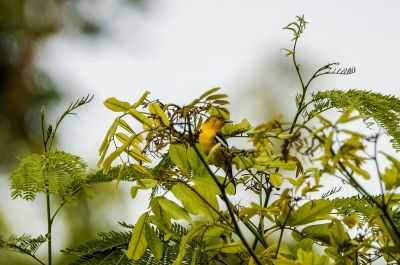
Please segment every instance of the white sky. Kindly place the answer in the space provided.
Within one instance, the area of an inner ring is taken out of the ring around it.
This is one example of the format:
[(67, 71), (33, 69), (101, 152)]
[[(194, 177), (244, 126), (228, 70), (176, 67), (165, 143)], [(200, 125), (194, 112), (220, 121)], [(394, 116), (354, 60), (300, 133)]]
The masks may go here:
[[(347, 77), (333, 76), (322, 79), (315, 83), (314, 89), (343, 88), (355, 88), (400, 94), (394, 89), (400, 87), (400, 80), (397, 73), (400, 56), (400, 30), (397, 24), (397, 18), (400, 5), (399, 1), (385, 1), (384, 5), (375, 1), (304, 1), (300, 3), (290, 1), (155, 1), (145, 14), (111, 8), (109, 1), (100, 1), (108, 4), (91, 6), (92, 13), (104, 16), (108, 30), (108, 37), (95, 43), (66, 35), (49, 40), (42, 51), (39, 64), (50, 73), (67, 94), (67, 102), (90, 93), (95, 95), (95, 101), (79, 111), (80, 115), (64, 123), (61, 147), (82, 156), (92, 163), (95, 162), (98, 147), (103, 135), (114, 116), (102, 106), (102, 101), (113, 96), (133, 103), (146, 89), (152, 92), (151, 97), (184, 105), (206, 90), (218, 86), (231, 96), (233, 117), (239, 119), (257, 113), (256, 121), (264, 121), (263, 114), (256, 110), (264, 96), (274, 97), (281, 104), (276, 112), (289, 113), (294, 110), (293, 96), (298, 90), (297, 84), (285, 80), (294, 75), (291, 62), (280, 49), (291, 46), (289, 32), (281, 29), (298, 15), (304, 14), (309, 23), (298, 49), (299, 62), (307, 66), (306, 74), (326, 63), (340, 61), (342, 66), (356, 66), (357, 74)], [(273, 90), (267, 87), (255, 98), (248, 94), (255, 87), (261, 88), (262, 84), (273, 85)], [(289, 70), (284, 73), (276, 72), (276, 64)], [(103, 9), (114, 10), (111, 16)], [(265, 112), (266, 119), (271, 117)]]
[[(150, 97), (180, 104), (188, 103), (207, 89), (219, 86), (232, 97), (232, 119), (237, 120), (250, 116), (253, 121), (262, 121), (272, 117), (264, 103), (269, 101), (273, 115), (280, 112), (290, 116), (294, 109), (294, 96), (298, 88), (289, 77), (295, 75), (290, 60), (283, 55), (281, 48), (291, 47), (290, 33), (281, 29), (299, 15), (304, 14), (306, 20), (310, 22), (299, 45), (298, 60), (306, 66), (306, 74), (327, 63), (339, 61), (342, 66), (356, 66), (357, 74), (347, 77), (333, 76), (322, 79), (315, 83), (313, 89), (356, 88), (400, 95), (396, 88), (400, 88), (399, 68), (400, 56), (400, 29), (398, 25), (400, 1), (257, 1), (201, 1), (185, 0), (153, 1), (151, 7), (144, 13), (115, 8), (111, 1), (89, 1), (91, 14), (107, 24), (107, 37), (95, 43), (66, 35), (48, 40), (40, 51), (39, 65), (51, 74), (59, 86), (66, 90), (66, 101), (59, 106), (59, 112), (71, 101), (88, 93), (95, 95), (95, 100), (78, 111), (78, 116), (70, 118), (61, 126), (60, 147), (71, 153), (81, 156), (95, 166), (98, 148), (107, 129), (115, 116), (101, 104), (107, 97), (116, 97), (122, 100), (135, 102), (146, 89), (151, 92)], [(258, 95), (248, 95), (259, 89)]]

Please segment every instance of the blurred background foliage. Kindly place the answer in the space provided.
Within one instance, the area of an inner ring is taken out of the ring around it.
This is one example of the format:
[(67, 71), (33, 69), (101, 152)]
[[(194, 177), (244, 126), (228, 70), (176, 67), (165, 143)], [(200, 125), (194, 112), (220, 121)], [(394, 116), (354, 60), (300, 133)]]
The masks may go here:
[[(108, 23), (101, 17), (94, 16), (90, 9), (95, 1), (63, 0), (48, 1), (44, 0), (2, 0), (0, 4), (0, 162), (1, 178), (7, 178), (17, 162), (15, 158), (19, 155), (43, 152), (39, 115), (40, 105), (55, 106), (66, 93), (58, 88), (48, 74), (36, 66), (37, 50), (50, 38), (57, 35), (66, 33), (93, 42), (105, 36), (104, 26)], [(83, 241), (95, 235), (103, 227), (97, 216), (92, 216), (101, 213), (101, 207), (110, 207), (107, 203), (95, 201), (95, 212), (83, 196), (75, 203), (80, 206), (70, 206), (65, 209), (62, 215), (64, 219), (63, 224), (65, 232), (64, 244), (68, 245)], [(34, 264), (33, 260), (12, 252), (0, 250), (0, 264)], [(117, 0), (116, 7), (134, 10), (140, 12), (146, 10), (148, 1), (142, 0)], [(4, 207), (0, 207), (0, 234), (10, 234), (12, 223), (6, 222)], [(107, 201), (121, 199), (115, 188), (108, 186), (97, 187), (97, 193), (108, 193)], [(67, 259), (55, 251), (57, 264), (66, 264)], [(38, 233), (30, 230), (30, 223), (26, 223), (25, 233)], [(54, 62), (60, 65), (64, 62)], [(9, 192), (3, 195), (9, 197)], [(6, 180), (1, 182), (9, 184)], [(102, 200), (101, 195), (97, 199)], [(22, 212), (20, 217), (24, 218)]]

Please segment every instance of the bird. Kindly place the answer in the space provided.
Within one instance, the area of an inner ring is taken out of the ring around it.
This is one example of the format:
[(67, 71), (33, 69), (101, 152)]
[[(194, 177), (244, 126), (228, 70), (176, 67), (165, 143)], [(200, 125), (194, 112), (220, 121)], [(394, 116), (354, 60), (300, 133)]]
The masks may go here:
[(202, 124), (198, 138), (199, 142), (203, 149), (206, 155), (208, 155), (214, 146), (219, 143), (221, 144), (221, 147), (213, 157), (211, 160), (211, 163), (218, 167), (222, 168), (225, 172), (227, 177), (232, 184), (236, 187), (236, 185), (233, 176), (232, 167), (231, 163), (232, 157), (228, 150), (228, 145), (225, 139), (221, 133), (221, 128), (227, 123), (231, 123), (232, 121), (227, 120), (220, 116), (211, 116)]

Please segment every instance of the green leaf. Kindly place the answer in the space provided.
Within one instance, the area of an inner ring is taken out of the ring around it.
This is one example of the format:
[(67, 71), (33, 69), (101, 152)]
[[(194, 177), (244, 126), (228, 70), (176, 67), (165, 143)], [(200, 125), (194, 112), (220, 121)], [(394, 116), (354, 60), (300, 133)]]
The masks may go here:
[(174, 202), (165, 198), (161, 197), (159, 201), (159, 204), (164, 211), (167, 212), (172, 219), (177, 220), (183, 219), (187, 221), (192, 222), (192, 221), (189, 215), (186, 211), (186, 210), (181, 207)]
[[(203, 185), (207, 185), (207, 187), (212, 193), (216, 194), (221, 195), (221, 192), (219, 188), (212, 177), (209, 175), (205, 175), (207, 176), (193, 176), (191, 180), (196, 184)], [(231, 182), (226, 185), (225, 190), (227, 194), (234, 195), (236, 191), (234, 186)], [(225, 181), (225, 177), (221, 176), (216, 176), (217, 179), (220, 184), (223, 184)]]
[(208, 226), (207, 229), (202, 236), (202, 237), (204, 240), (212, 238), (218, 238), (227, 231), (232, 230), (228, 227), (222, 225), (216, 224), (214, 225)]
[(132, 186), (130, 190), (131, 196), (132, 199), (136, 198), (139, 188), (138, 186)]
[(170, 122), (168, 118), (165, 113), (157, 102), (152, 102), (149, 106), (150, 113), (157, 115), (161, 120), (164, 125), (168, 127), (170, 124)]
[(288, 225), (296, 226), (311, 223), (320, 220), (327, 219), (329, 216), (333, 208), (333, 204), (329, 201), (320, 199), (322, 200), (313, 200), (306, 203), (302, 206), (290, 217), (288, 221)]
[[(215, 200), (209, 198), (208, 194), (199, 194), (202, 196), (206, 195), (205, 199), (203, 196), (203, 199), (197, 195), (195, 191), (181, 183), (177, 183), (172, 189), (172, 192), (177, 199), (181, 202), (187, 212), (196, 215), (204, 216), (207, 220), (212, 221), (218, 218), (218, 213), (215, 211), (219, 212), (219, 207), (214, 210), (207, 205), (206, 202), (211, 204), (215, 204), (216, 199), (214, 195)], [(201, 192), (205, 193), (204, 191)], [(211, 201), (208, 200), (211, 199)]]
[(196, 237), (202, 234), (204, 231), (206, 227), (205, 224), (199, 224), (199, 225), (195, 227), (188, 233), (182, 237), (179, 246), (179, 252), (177, 258), (174, 262), (173, 265), (181, 265), (182, 263), (183, 258), (185, 257), (186, 249), (187, 245)]
[[(190, 164), (194, 177), (200, 177), (209, 176), (211, 177), (206, 165), (204, 164), (202, 160), (199, 156), (196, 151), (193, 147), (189, 147), (187, 151), (187, 158)], [(207, 158), (199, 144), (198, 146), (197, 144), (197, 149), (202, 157), (204, 161), (207, 161)]]
[(103, 173), (106, 174), (107, 174), (111, 167), (111, 163), (123, 152), (127, 149), (127, 148), (132, 142), (135, 138), (135, 136), (131, 136), (123, 145), (118, 148), (113, 152), (104, 160), (103, 165)]
[(101, 163), (102, 164), (108, 149), (112, 139), (118, 127), (119, 118), (116, 118), (113, 123), (108, 130), (106, 136), (105, 136), (100, 148), (99, 149), (99, 153), (100, 157), (97, 166), (100, 167), (101, 167)]
[(129, 109), (129, 113), (137, 120), (144, 125), (146, 125), (151, 128), (152, 126), (153, 128), (153, 122), (148, 118), (144, 115), (138, 111), (132, 108), (133, 109)]
[(326, 265), (330, 264), (329, 262), (329, 258), (325, 256), (321, 256), (314, 252), (313, 251), (307, 252), (301, 249), (298, 249), (297, 252), (297, 259), (298, 263), (296, 264), (318, 265)]
[(228, 97), (226, 94), (216, 94), (208, 96), (205, 100), (208, 101), (213, 100), (217, 100)]
[(282, 185), (283, 181), (283, 179), (280, 173), (273, 173), (271, 174), (270, 175), (269, 180), (272, 185), (278, 187)]
[(127, 102), (121, 101), (117, 99), (114, 97), (110, 98), (109, 98), (104, 101), (104, 105), (109, 109), (115, 112), (127, 112), (131, 107), (131, 105)]
[(151, 163), (152, 162), (150, 158), (147, 156), (142, 154), (139, 150), (135, 149), (130, 149), (128, 152), (129, 156), (130, 156), (140, 163), (143, 162), (147, 163)]
[(135, 136), (132, 142), (132, 143), (136, 143), (134, 144), (131, 145), (135, 147), (137, 146), (136, 144), (140, 143), (142, 140), (139, 139), (143, 137), (139, 137), (141, 136), (135, 134), (134, 132), (129, 136), (121, 132), (119, 132), (115, 134), (115, 136), (119, 142), (120, 141), (123, 144), (131, 138), (129, 137)]
[(232, 136), (244, 133), (250, 130), (252, 127), (247, 119), (243, 119), (240, 123), (236, 124), (225, 124), (221, 130), (222, 134), (225, 135)]
[(355, 165), (349, 161), (345, 159), (344, 164), (347, 166), (355, 173), (361, 176), (366, 180), (369, 180), (371, 177), (368, 171), (365, 170), (360, 168), (359, 166)]
[(314, 238), (326, 244), (329, 244), (330, 240), (330, 236), (329, 232), (330, 228), (332, 225), (331, 223), (327, 223), (323, 224), (311, 225), (304, 228), (301, 232), (303, 234), (308, 237)]
[(382, 152), (386, 157), (388, 160), (392, 162), (392, 164), (390, 167), (386, 167), (384, 172), (382, 173), (381, 174), (381, 178), (383, 182), (385, 185), (386, 190), (388, 190), (399, 187), (400, 185), (400, 162), (395, 158), (387, 154)]
[(304, 251), (312, 251), (312, 246), (314, 242), (311, 238), (304, 238), (306, 239), (302, 239), (298, 244), (297, 246), (298, 250), (300, 248)]
[(354, 110), (355, 109), (351, 107), (347, 109), (346, 109), (340, 117), (336, 122), (336, 124), (338, 124), (350, 122), (358, 119), (362, 117), (360, 116), (350, 116), (351, 114)]
[(181, 170), (183, 175), (184, 175), (188, 176), (190, 172), (190, 167), (187, 155), (187, 150), (184, 144), (171, 144), (169, 150), (169, 155), (173, 163), (178, 166)]
[(219, 87), (215, 87), (217, 88), (213, 88), (207, 91), (201, 95), (199, 99), (201, 99), (205, 98), (210, 95), (219, 90), (221, 88)]
[(346, 231), (345, 231), (343, 226), (341, 222), (339, 221), (335, 221), (332, 225), (329, 230), (330, 237), (330, 241), (332, 245), (338, 247), (343, 247), (345, 244), (350, 238)]
[(143, 95), (141, 97), (137, 102), (133, 104), (132, 108), (136, 109), (136, 108), (140, 106), (140, 105), (147, 97), (150, 93), (149, 91), (145, 91)]
[[(209, 213), (210, 213), (214, 220), (218, 220), (219, 216), (217, 212), (219, 212), (219, 206), (218, 201), (216, 196), (217, 194), (212, 191), (209, 187), (209, 186), (203, 183), (197, 183), (197, 184), (193, 186), (193, 189), (197, 191), (197, 192), (207, 203), (206, 205), (205, 201), (203, 204), (207, 209)], [(216, 210), (213, 210), (209, 207), (214, 207), (212, 208)]]
[(246, 248), (244, 247), (243, 242), (239, 241), (236, 241), (231, 243), (225, 244), (221, 242), (218, 243), (205, 248), (205, 251), (218, 250), (223, 253), (230, 254), (236, 254), (246, 252)]
[(145, 236), (145, 227), (147, 223), (148, 213), (149, 212), (146, 212), (141, 215), (136, 223), (134, 228), (132, 234), (131, 240), (130, 240), (128, 249), (126, 254), (129, 259), (132, 259), (136, 261), (140, 259), (145, 253), (148, 245), (148, 243)]
[(163, 253), (163, 245), (160, 239), (148, 223), (146, 223), (145, 228), (145, 234), (146, 240), (148, 243), (149, 248), (154, 257), (155, 257), (156, 261), (160, 261), (161, 258)]
[(126, 163), (125, 162), (121, 164), (117, 179), (116, 184), (116, 188), (118, 188), (119, 183), (122, 178), (123, 174), (123, 172), (125, 168)]
[[(130, 127), (126, 121), (122, 119), (119, 119), (118, 121), (118, 125), (125, 130), (131, 134), (134, 134), (134, 130)], [(138, 140), (140, 141), (144, 140), (142, 139), (144, 138), (140, 139)]]

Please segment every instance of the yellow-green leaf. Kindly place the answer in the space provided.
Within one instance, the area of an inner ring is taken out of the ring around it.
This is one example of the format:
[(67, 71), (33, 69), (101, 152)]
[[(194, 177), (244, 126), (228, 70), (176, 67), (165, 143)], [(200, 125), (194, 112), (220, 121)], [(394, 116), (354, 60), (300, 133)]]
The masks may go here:
[(130, 190), (131, 197), (132, 199), (136, 198), (139, 188), (138, 186), (132, 186)]
[(129, 259), (132, 259), (136, 261), (140, 259), (145, 253), (148, 245), (148, 243), (145, 236), (145, 226), (147, 222), (148, 215), (147, 211), (139, 217), (138, 221), (137, 221), (133, 230), (131, 239), (129, 244), (128, 249), (126, 254)]
[(117, 179), (116, 186), (117, 189), (119, 184), (119, 183), (122, 178), (122, 175), (125, 168), (126, 163), (125, 162), (121, 164)]
[(137, 149), (133, 148), (134, 149), (130, 149), (128, 153), (129, 155), (130, 156), (140, 163), (143, 162), (147, 163), (151, 163), (151, 159), (148, 157), (144, 155), (139, 151)]
[(205, 100), (208, 101), (213, 100), (217, 100), (228, 97), (226, 94), (216, 94), (208, 96)]
[(223, 253), (230, 254), (234, 254), (246, 252), (246, 249), (241, 241), (236, 241), (231, 243), (225, 244), (221, 242), (218, 243), (205, 248), (205, 251), (218, 250)]
[(215, 155), (220, 152), (221, 148), (221, 143), (216, 143), (218, 144), (215, 144), (209, 152), (207, 157), (207, 161), (212, 161)]
[(295, 226), (302, 225), (314, 222), (320, 220), (327, 219), (329, 216), (333, 208), (333, 204), (327, 200), (319, 199), (321, 200), (313, 200), (308, 202), (303, 205), (296, 211), (294, 213), (289, 219), (287, 223), (289, 225)]
[(301, 250), (303, 249), (298, 249), (297, 252), (297, 260), (296, 264), (318, 265), (329, 265), (329, 258), (326, 256), (321, 256), (315, 252), (313, 251), (308, 252)]
[[(181, 202), (187, 212), (195, 215), (199, 215), (205, 218), (210, 221), (212, 221), (218, 218), (219, 207), (214, 210), (207, 205), (208, 202), (211, 205), (215, 204), (215, 199), (214, 201), (207, 196), (202, 198), (194, 191), (190, 188), (183, 184), (179, 183), (172, 188), (172, 192), (177, 199)], [(203, 196), (206, 194), (199, 193)]]
[(197, 191), (197, 192), (205, 201), (203, 205), (207, 208), (208, 212), (212, 216), (214, 220), (218, 220), (219, 216), (218, 214), (219, 210), (219, 206), (216, 194), (212, 190), (207, 187), (209, 186), (203, 183), (197, 183), (197, 184), (193, 186), (193, 189)]
[(160, 207), (166, 212), (167, 212), (172, 219), (177, 220), (183, 219), (187, 221), (192, 222), (192, 221), (189, 215), (186, 211), (186, 210), (181, 207), (174, 202), (165, 198), (160, 198), (159, 203)]
[(314, 238), (324, 243), (328, 244), (330, 240), (330, 238), (329, 231), (332, 225), (331, 223), (323, 223), (325, 224), (320, 224), (312, 225), (305, 227), (301, 232), (302, 235), (305, 235), (309, 237)]
[(229, 101), (225, 100), (217, 100), (219, 99), (215, 100), (214, 99), (213, 104), (222, 105), (228, 105), (229, 103)]
[(358, 214), (357, 213), (353, 213), (352, 215), (344, 217), (343, 220), (344, 223), (350, 228), (352, 228), (358, 224), (359, 220)]
[(337, 221), (334, 221), (329, 230), (330, 238), (330, 243), (334, 246), (340, 248), (338, 247), (343, 247), (345, 244), (350, 238), (346, 231), (345, 230), (341, 222)]
[(353, 107), (349, 107), (349, 108), (345, 110), (336, 122), (336, 124), (338, 124), (350, 122), (357, 119), (361, 118), (362, 117), (358, 115), (356, 116), (350, 116), (354, 110), (354, 108)]
[(117, 126), (119, 119), (118, 117), (117, 119), (115, 119), (113, 123), (108, 130), (106, 135), (102, 143), (100, 149), (99, 147), (99, 152), (100, 158), (97, 165), (99, 168), (103, 162), (108, 149), (111, 142), (111, 140), (114, 135), (116, 131), (118, 126)]
[(283, 181), (283, 179), (280, 173), (272, 173), (269, 178), (270, 183), (274, 186), (278, 187), (282, 185)]
[(150, 176), (150, 174), (145, 167), (142, 166), (138, 164), (134, 164), (133, 167), (136, 170), (144, 175), (149, 176)]
[(134, 132), (134, 131), (128, 124), (125, 120), (121, 119), (119, 119), (118, 124), (119, 126), (131, 134), (135, 133)]
[(168, 118), (165, 113), (157, 102), (151, 102), (153, 103), (149, 104), (149, 110), (152, 109), (152, 110), (161, 120), (164, 125), (168, 127), (170, 124), (170, 122)]
[(353, 172), (363, 177), (364, 179), (369, 180), (371, 177), (368, 171), (364, 170), (350, 162), (346, 160), (345, 159), (344, 164), (347, 166), (352, 169)]
[(246, 248), (244, 247), (243, 242), (239, 241), (237, 241), (226, 245), (222, 248), (219, 250), (223, 253), (233, 254), (246, 252)]
[(220, 225), (213, 225), (206, 228), (208, 229), (204, 232), (204, 233), (202, 237), (204, 238), (202, 239), (218, 238), (223, 234), (224, 234), (227, 229), (228, 231), (228, 228), (224, 226)]
[(207, 91), (200, 96), (200, 99), (202, 99), (212, 94), (220, 89), (220, 87), (215, 87), (217, 88), (213, 88)]
[(144, 189), (145, 190), (150, 189), (154, 187), (158, 184), (158, 181), (153, 179), (141, 179), (142, 187), (141, 185), (140, 189)]
[(104, 105), (109, 109), (115, 112), (127, 112), (131, 107), (131, 105), (127, 102), (121, 101), (117, 99), (114, 97), (110, 98), (109, 98), (104, 101)]
[(145, 91), (143, 95), (141, 97), (137, 102), (133, 104), (132, 108), (136, 109), (136, 108), (140, 106), (140, 105), (147, 97), (150, 93), (149, 91)]
[[(214, 193), (215, 194), (221, 195), (221, 192), (218, 187), (213, 178), (209, 175), (204, 175), (206, 176), (193, 176), (191, 180), (196, 184), (200, 184), (207, 185), (208, 189)], [(225, 190), (227, 194), (231, 195), (235, 194), (236, 190), (234, 185), (230, 182), (226, 183), (225, 177), (220, 176), (216, 176), (217, 179), (220, 184), (224, 184), (225, 182)]]
[(153, 126), (153, 122), (148, 118), (144, 115), (135, 109), (131, 108), (133, 109), (129, 109), (129, 113), (137, 120), (144, 125), (145, 125), (151, 128)]
[(182, 237), (179, 246), (179, 252), (176, 260), (174, 261), (173, 265), (181, 265), (182, 263), (183, 258), (185, 257), (186, 249), (187, 245), (196, 237), (202, 234), (206, 228), (204, 224), (199, 224), (199, 225), (193, 228), (192, 230)]
[(103, 173), (104, 175), (108, 174), (109, 171), (111, 167), (111, 163), (125, 150), (126, 146), (122, 145), (124, 146), (122, 146), (118, 148), (113, 152), (104, 160), (103, 165)]
[(142, 138), (141, 136), (137, 135), (134, 133), (131, 134), (131, 136), (129, 136), (121, 132), (119, 132), (115, 134), (115, 135), (118, 141), (119, 141), (123, 144), (131, 138), (129, 137), (134, 137), (132, 143), (135, 143), (135, 145), (141, 142), (140, 138)]
[[(192, 147), (188, 148), (187, 153), (187, 158), (191, 167), (194, 176), (202, 177), (205, 176), (210, 176), (210, 174), (207, 168), (208, 165), (206, 164), (207, 158), (199, 144), (198, 146), (196, 147), (200, 154), (200, 157), (198, 154), (195, 149), (195, 148)], [(204, 162), (202, 160), (203, 158)]]
[(184, 175), (188, 176), (190, 172), (190, 167), (189, 162), (187, 156), (187, 152), (186, 148), (184, 144), (171, 144), (169, 150), (169, 155), (173, 163), (178, 166), (181, 170), (183, 175)]
[(163, 245), (160, 239), (148, 223), (146, 223), (145, 228), (145, 234), (146, 240), (148, 243), (149, 248), (151, 252), (156, 260), (156, 261), (160, 261), (161, 258), (163, 253)]

